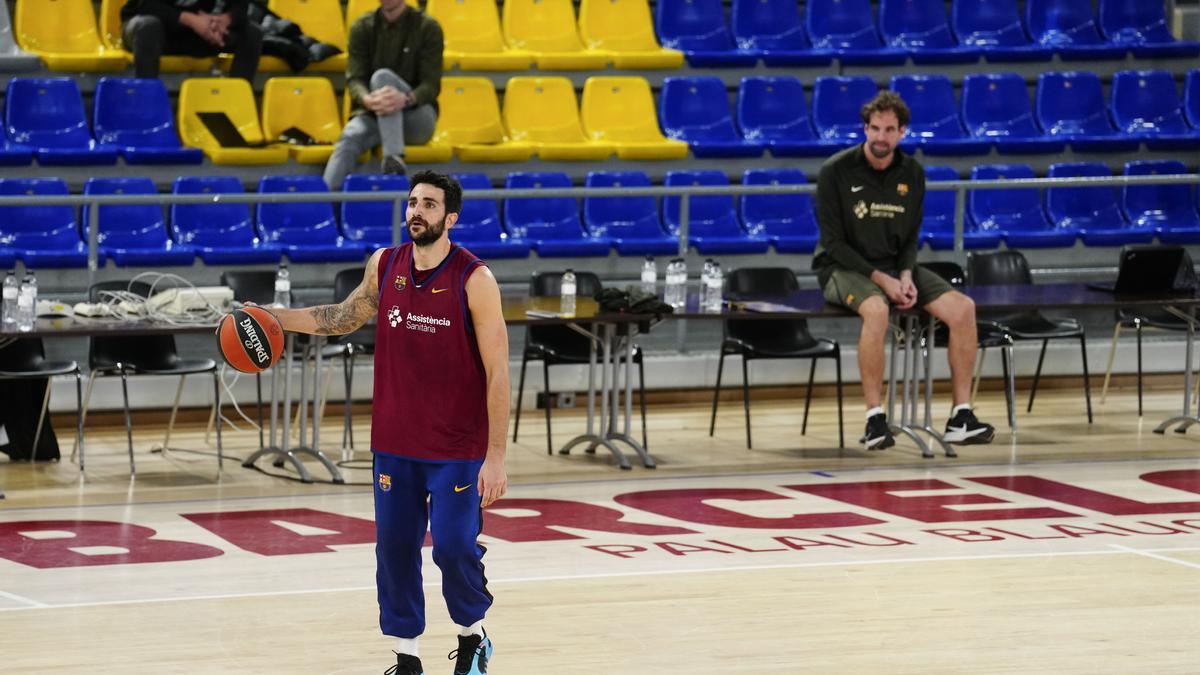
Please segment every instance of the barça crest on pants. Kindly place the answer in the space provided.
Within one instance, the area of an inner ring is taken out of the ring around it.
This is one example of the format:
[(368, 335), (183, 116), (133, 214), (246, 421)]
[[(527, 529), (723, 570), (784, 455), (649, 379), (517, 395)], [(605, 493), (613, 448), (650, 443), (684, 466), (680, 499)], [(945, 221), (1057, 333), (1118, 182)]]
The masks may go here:
[(378, 479), (378, 484), (381, 491), (386, 492), (390, 490), (392, 484), (390, 475), (380, 473)]
[(405, 276), (401, 275), (397, 275), (394, 281), (394, 286), (395, 290), (400, 291), (405, 289), (407, 280)]

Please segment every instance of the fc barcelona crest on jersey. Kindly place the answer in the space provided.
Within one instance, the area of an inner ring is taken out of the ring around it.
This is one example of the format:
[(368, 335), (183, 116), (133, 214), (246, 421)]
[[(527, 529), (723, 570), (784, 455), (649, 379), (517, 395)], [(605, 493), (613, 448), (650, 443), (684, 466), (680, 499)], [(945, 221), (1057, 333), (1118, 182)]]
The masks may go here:
[(404, 290), (406, 286), (407, 280), (405, 276), (401, 275), (397, 275), (394, 281), (394, 286), (395, 290), (400, 291)]
[(900, 196), (906, 196), (909, 190), (909, 186), (905, 183), (897, 183), (897, 191)]
[(390, 491), (392, 484), (390, 475), (380, 473), (378, 479), (378, 483), (379, 487), (382, 492), (386, 492)]

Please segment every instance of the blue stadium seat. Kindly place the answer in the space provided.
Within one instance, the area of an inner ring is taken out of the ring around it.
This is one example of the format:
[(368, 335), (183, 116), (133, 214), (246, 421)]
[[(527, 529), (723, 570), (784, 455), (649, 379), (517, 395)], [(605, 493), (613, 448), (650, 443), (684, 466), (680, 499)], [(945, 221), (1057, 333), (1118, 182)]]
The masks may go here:
[(1112, 123), (1099, 78), (1095, 73), (1080, 71), (1043, 72), (1039, 77), (1035, 97), (1035, 110), (1038, 122), (1048, 135), (1068, 140), (1075, 152), (1132, 152), (1138, 149), (1140, 142), (1117, 131)]
[[(1141, 225), (1131, 225), (1122, 214), (1118, 201), (1118, 190), (1114, 187), (1058, 187), (1045, 189), (1045, 200), (1048, 217), (1060, 228), (1077, 228), (1085, 245), (1092, 246), (1117, 246), (1136, 243), (1148, 243), (1153, 240), (1155, 233), (1153, 226)], [(1105, 164), (1089, 162), (1051, 164), (1048, 177), (1111, 177), (1112, 173)]]
[[(933, 250), (953, 250), (956, 206), (956, 192), (952, 190), (926, 190), (922, 211), (921, 238), (922, 243), (928, 243)], [(981, 229), (968, 218), (965, 218), (963, 235), (965, 250), (997, 248), (1002, 240), (1002, 234), (995, 229)], [(953, 168), (945, 166), (926, 166), (925, 170), (927, 182), (958, 180), (958, 174)]]
[[(392, 246), (392, 231), (393, 203), (390, 199), (377, 201), (341, 202), (340, 208), (341, 232), (347, 241), (360, 243), (368, 252)], [(391, 174), (349, 174), (344, 178), (342, 190), (346, 192), (408, 192), (410, 186), (407, 176)], [(407, 228), (401, 226), (402, 240), (407, 240)], [(401, 219), (406, 218), (402, 206)]]
[(1193, 69), (1188, 72), (1185, 79), (1183, 105), (1185, 117), (1193, 130), (1200, 131), (1200, 69)]
[[(589, 232), (599, 236), (612, 238), (619, 255), (669, 255), (678, 252), (678, 237), (667, 235), (662, 226), (655, 197), (649, 196), (622, 196), (618, 197), (588, 197), (584, 199), (583, 212), (584, 223)], [(647, 174), (640, 171), (594, 171), (588, 173), (585, 182), (586, 187), (651, 187), (651, 182)]]
[(814, 131), (803, 87), (799, 79), (790, 76), (776, 77), (747, 76), (740, 81), (736, 103), (738, 122), (748, 140), (765, 143), (775, 157), (798, 156), (826, 156), (838, 148), (840, 144), (825, 141), (817, 137)]
[(1173, 76), (1166, 70), (1146, 70), (1142, 71), (1122, 71), (1114, 74), (1111, 87), (1112, 111), (1117, 127), (1127, 135), (1140, 138), (1149, 149), (1171, 151), (1200, 148), (1200, 133), (1193, 132), (1184, 119), (1182, 107)]
[(669, 138), (687, 142), (693, 154), (698, 158), (721, 157), (757, 157), (762, 155), (764, 143), (746, 140), (737, 130), (728, 103), (728, 96), (722, 80), (716, 77), (699, 77), (669, 77), (664, 80), (659, 103), (659, 115), (665, 133)]
[[(1047, 217), (1037, 188), (1002, 188), (998, 189), (973, 190), (968, 193), (967, 214), (975, 230), (1000, 232), (1009, 248), (1040, 248), (1073, 246), (1079, 233), (1074, 229), (1058, 229)], [(1021, 164), (1002, 164), (998, 165), (978, 165), (972, 169), (971, 180), (993, 180), (1034, 178), (1035, 174), (1030, 166)]]
[[(20, 259), (27, 268), (80, 268), (87, 266), (87, 248), (81, 237), (74, 207), (65, 205), (47, 205), (43, 206), (0, 206), (0, 242)], [(66, 184), (59, 178), (29, 178), (25, 179), (0, 179), (0, 196), (69, 195)], [(104, 257), (100, 255), (99, 264), (103, 265)]]
[(813, 123), (818, 136), (824, 140), (840, 143), (844, 146), (860, 142), (865, 139), (860, 111), (862, 106), (877, 95), (878, 87), (870, 76), (824, 76), (815, 79), (813, 95)]
[[(99, 251), (120, 266), (192, 265), (197, 254), (191, 246), (174, 242), (167, 231), (162, 205), (153, 204), (140, 205), (100, 205), (97, 217)], [(88, 179), (84, 186), (84, 195), (156, 195), (157, 189), (152, 179), (144, 177), (105, 177)], [(90, 205), (84, 205), (81, 217), (83, 224), (89, 223)]]
[(200, 148), (183, 148), (177, 129), (171, 105), (165, 85), (158, 79), (103, 77), (97, 82), (93, 99), (93, 119), (97, 142), (117, 147), (127, 164), (201, 164), (204, 156)]
[(13, 268), (17, 259), (16, 252), (9, 249), (0, 247), (0, 267), (7, 269)]
[(968, 130), (977, 138), (988, 138), (995, 142), (1000, 152), (1021, 154), (1061, 152), (1067, 144), (1063, 140), (1044, 136), (1034, 119), (1025, 82), (1020, 75), (1013, 73), (968, 74), (964, 79), (962, 94), (963, 119)]
[(1111, 43), (1101, 35), (1095, 19), (1092, 0), (1025, 0), (1026, 24), (1035, 43), (1053, 48), (1062, 60), (1123, 59), (1128, 51), (1125, 46)]
[(805, 4), (805, 24), (808, 35), (815, 48), (834, 51), (840, 64), (860, 64), (903, 65), (908, 59), (908, 51), (884, 46), (874, 21), (870, 0), (808, 0)]
[(6, 128), (9, 139), (17, 144), (31, 146), (39, 163), (45, 165), (111, 165), (116, 163), (118, 151), (114, 147), (98, 143), (93, 139), (89, 129), (79, 88), (72, 78), (12, 78), (7, 85), (5, 105)]
[[(259, 202), (256, 208), (256, 219), (262, 238), (283, 248), (291, 262), (362, 261), (366, 247), (360, 242), (349, 242), (342, 237), (338, 229), (332, 204), (327, 202), (271, 203)], [(287, 176), (265, 176), (260, 179), (258, 189), (259, 194), (285, 193), (327, 193), (328, 189), (320, 175), (291, 175)]]
[(1143, 58), (1166, 57), (1188, 57), (1200, 55), (1200, 42), (1176, 41), (1168, 26), (1163, 3), (1152, 0), (1099, 0), (1100, 29), (1112, 43), (1129, 46), (1135, 57)]
[[(1200, 243), (1200, 216), (1197, 212), (1194, 186), (1183, 184), (1126, 185), (1122, 190), (1122, 210), (1129, 221), (1135, 225), (1154, 228), (1161, 243)], [(1184, 175), (1189, 173), (1185, 165), (1177, 160), (1159, 160), (1155, 161), (1130, 161), (1125, 164), (1124, 175), (1131, 176), (1154, 175)]]
[[(170, 226), (175, 240), (193, 247), (205, 263), (210, 265), (233, 264), (278, 263), (282, 256), (281, 246), (267, 243), (260, 238), (254, 228), (249, 204), (210, 203), (206, 204), (172, 204), (170, 211)], [(181, 195), (204, 194), (239, 194), (245, 192), (239, 178), (223, 176), (178, 177), (173, 183), (172, 192)]]
[(907, 50), (914, 64), (929, 63), (974, 63), (978, 61), (981, 53), (978, 47), (960, 45), (949, 27), (943, 0), (879, 0), (879, 27), (885, 43), (891, 47)]
[[(812, 253), (820, 236), (810, 194), (774, 194), (770, 195), (741, 195), (740, 200), (741, 220), (748, 232), (767, 236), (778, 253)], [(799, 169), (781, 168), (777, 169), (751, 169), (744, 172), (742, 180), (743, 185), (799, 185), (807, 183), (806, 175)]]
[[(534, 249), (541, 257), (572, 257), (605, 256), (609, 254), (612, 243), (610, 238), (596, 236), (585, 232), (580, 218), (578, 206), (574, 197), (545, 197), (541, 198), (508, 198), (504, 200), (504, 219), (507, 230), (513, 235), (531, 241)], [(572, 186), (569, 176), (561, 172), (514, 172), (507, 175), (506, 189), (560, 188)]]
[(952, 27), (961, 44), (980, 48), (985, 58), (990, 62), (1013, 62), (1048, 61), (1053, 55), (1053, 49), (1045, 46), (1032, 43), (1023, 26), (1016, 0), (956, 0), (951, 6), (951, 21)]
[(801, 12), (795, 0), (733, 0), (731, 21), (733, 36), (740, 49), (759, 52), (765, 65), (770, 67), (781, 66), (830, 65), (833, 55), (832, 49), (814, 49), (803, 28)]
[(991, 141), (972, 138), (963, 127), (952, 83), (947, 77), (940, 75), (898, 75), (891, 78), (890, 88), (900, 94), (910, 108), (911, 118), (906, 135), (901, 143), (903, 150), (910, 152), (918, 146), (928, 155), (987, 155), (991, 147)]
[(757, 63), (760, 53), (754, 49), (740, 49), (734, 41), (725, 20), (723, 3), (719, 0), (657, 0), (655, 11), (657, 32), (663, 47), (682, 51), (689, 65), (693, 67), (754, 67)]
[[(457, 222), (450, 235), (452, 240), (462, 245), (483, 259), (520, 258), (528, 257), (531, 247), (530, 242), (509, 235), (502, 226), (499, 209), (495, 200), (489, 199), (464, 199), (461, 213)], [(485, 173), (457, 173), (453, 175), (468, 193), (472, 190), (493, 189), (490, 180)]]
[[(688, 242), (702, 254), (762, 253), (769, 249), (770, 241), (766, 236), (759, 234), (748, 234), (739, 224), (735, 211), (733, 196), (691, 196), (689, 203)], [(728, 186), (729, 182), (725, 174), (719, 170), (685, 171), (666, 172), (664, 184), (668, 186)], [(663, 219), (669, 232), (678, 236), (680, 229), (680, 197), (667, 196), (663, 201)]]

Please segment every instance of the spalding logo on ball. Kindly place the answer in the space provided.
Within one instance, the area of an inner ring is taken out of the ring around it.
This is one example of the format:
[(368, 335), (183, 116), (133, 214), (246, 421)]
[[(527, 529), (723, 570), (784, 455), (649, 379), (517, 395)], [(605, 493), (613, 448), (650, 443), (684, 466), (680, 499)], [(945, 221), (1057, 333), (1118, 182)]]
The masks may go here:
[(218, 348), (226, 363), (238, 371), (248, 373), (258, 373), (268, 368), (278, 360), (283, 350), (284, 333), (277, 319), (269, 312), (257, 306), (247, 306), (222, 317), (218, 327)]

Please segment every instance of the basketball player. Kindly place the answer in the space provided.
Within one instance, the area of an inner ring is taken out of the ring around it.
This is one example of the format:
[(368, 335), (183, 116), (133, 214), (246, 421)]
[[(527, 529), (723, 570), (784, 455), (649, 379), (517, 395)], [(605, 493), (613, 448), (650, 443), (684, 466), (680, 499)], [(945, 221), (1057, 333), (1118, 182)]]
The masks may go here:
[(361, 285), (342, 303), (301, 309), (272, 309), (286, 331), (326, 335), (349, 334), (373, 317), (377, 318), (371, 445), (374, 456), (374, 494), (377, 530), (377, 579), (381, 632), (398, 638), (396, 665), (388, 673), (417, 675), (423, 672), (417, 642), (425, 627), (421, 566), (428, 521), (432, 531), (433, 559), (442, 571), (444, 596), (452, 619), (461, 626), (458, 649), (450, 654), (457, 674), (484, 674), (494, 648), (481, 623), (492, 602), (481, 561), (486, 550), (475, 541), (481, 529), (482, 509), (506, 494), (507, 478), (504, 464), (509, 407), (508, 344), (498, 285), (489, 268), (476, 256), (448, 239), (462, 206), (462, 188), (454, 178), (424, 170), (413, 175), (405, 220), (412, 243), (376, 251), (368, 262)]

